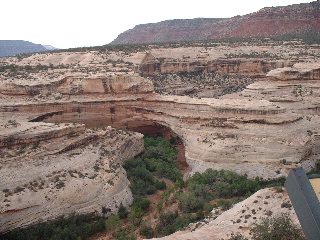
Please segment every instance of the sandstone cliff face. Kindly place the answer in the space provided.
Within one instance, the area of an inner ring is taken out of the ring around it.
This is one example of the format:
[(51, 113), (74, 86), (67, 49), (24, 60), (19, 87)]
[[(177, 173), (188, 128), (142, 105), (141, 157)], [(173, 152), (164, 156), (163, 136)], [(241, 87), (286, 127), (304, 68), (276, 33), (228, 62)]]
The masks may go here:
[(151, 74), (166, 74), (198, 72), (202, 72), (207, 73), (215, 71), (220, 71), (226, 74), (234, 74), (257, 75), (264, 76), (268, 71), (281, 67), (293, 66), (293, 62), (289, 61), (272, 61), (252, 59), (240, 59), (230, 59), (208, 60), (210, 59), (202, 60), (197, 60), (184, 62), (174, 61), (167, 61), (163, 63), (159, 63), (155, 58), (155, 61), (142, 62), (139, 69), (142, 73), (153, 75)]
[[(141, 153), (144, 149), (142, 135), (137, 133), (126, 133), (109, 127), (105, 130), (89, 130), (62, 135), (54, 139), (49, 139), (53, 136), (48, 132), (48, 139), (44, 140), (34, 136), (36, 143), (13, 146), (8, 149), (1, 148), (0, 173), (1, 190), (0, 199), (0, 232), (20, 227), (26, 226), (41, 220), (49, 220), (65, 214), (78, 213), (95, 213), (100, 215), (116, 213), (121, 201), (126, 207), (132, 203), (132, 197), (125, 171), (121, 166), (125, 160), (129, 159)], [(34, 133), (38, 132), (41, 136), (41, 126), (47, 125), (58, 132), (61, 126), (55, 126), (51, 124), (37, 123), (32, 126)], [(22, 125), (14, 127), (16, 131), (21, 130)], [(105, 211), (101, 212), (104, 207)]]
[(140, 77), (135, 74), (122, 74), (118, 75), (111, 75), (108, 77), (101, 77), (97, 76), (89, 77), (77, 77), (69, 76), (65, 77), (60, 80), (53, 81), (49, 83), (45, 84), (42, 83), (30, 85), (26, 82), (16, 83), (5, 83), (2, 85), (0, 93), (10, 95), (23, 95), (54, 94), (58, 93), (70, 95), (77, 94), (85, 94), (104, 93), (121, 94), (130, 93), (128, 94), (143, 93), (148, 93), (153, 92), (154, 88), (150, 80)]
[(311, 31), (320, 31), (320, 14), (318, 2), (312, 2), (282, 7), (263, 8), (258, 12), (239, 17), (235, 17), (228, 19), (204, 19), (180, 20), (169, 20), (157, 23), (139, 25), (119, 35), (111, 44), (155, 43), (164, 42), (190, 41), (223, 38), (265, 37), (269, 37), (280, 36), (288, 34), (299, 34)]
[(280, 80), (288, 81), (289, 80), (319, 80), (320, 78), (320, 64), (318, 63), (311, 64), (305, 63), (299, 63), (294, 65), (290, 68), (281, 68), (270, 71), (267, 75), (268, 77)]
[[(287, 105), (281, 107), (281, 102), (277, 101), (271, 102), (266, 100), (236, 99), (227, 98), (223, 100), (207, 99), (195, 99), (184, 97), (151, 94), (121, 97), (105, 97), (101, 99), (91, 99), (72, 98), (68, 101), (63, 101), (54, 103), (13, 105), (18, 113), (31, 112), (38, 117), (33, 119), (50, 122), (74, 122), (85, 123), (89, 128), (100, 124), (112, 126), (123, 129), (128, 129), (148, 134), (148, 126), (151, 128), (157, 124), (170, 128), (174, 133), (182, 139), (186, 149), (186, 158), (193, 171), (204, 171), (207, 167), (218, 169), (223, 168), (233, 170), (253, 177), (258, 176), (267, 178), (272, 177), (278, 177), (286, 174), (287, 169), (307, 159), (317, 151), (317, 128), (320, 120), (317, 115), (311, 117), (312, 121), (304, 115), (313, 114), (312, 110), (307, 110), (305, 105), (304, 111), (293, 113), (286, 107), (294, 107)], [(287, 165), (280, 164), (281, 159), (286, 159)], [(313, 88), (314, 94), (319, 94), (317, 89)], [(312, 106), (311, 102), (308, 107)]]

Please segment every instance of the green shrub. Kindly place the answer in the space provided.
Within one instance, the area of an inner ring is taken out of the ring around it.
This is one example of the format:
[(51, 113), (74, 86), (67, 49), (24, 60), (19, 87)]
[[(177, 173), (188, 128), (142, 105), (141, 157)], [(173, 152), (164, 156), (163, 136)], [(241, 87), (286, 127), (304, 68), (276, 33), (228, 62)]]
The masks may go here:
[(263, 187), (273, 185), (279, 182), (281, 180), (273, 181), (264, 181), (259, 178), (253, 179), (248, 179), (246, 175), (240, 175), (234, 172), (225, 170), (219, 170), (208, 169), (203, 173), (195, 173), (188, 181), (188, 191), (192, 192), (197, 196), (201, 197), (208, 201), (212, 200), (216, 198), (230, 198), (235, 197), (246, 196), (250, 195)]
[(180, 203), (180, 210), (185, 213), (195, 213), (200, 210), (201, 211), (203, 211), (204, 203), (205, 205), (205, 200), (199, 197), (195, 196), (195, 194), (191, 192), (183, 192), (185, 193), (181, 193), (179, 197)]
[(171, 234), (186, 227), (187, 226), (192, 222), (196, 221), (196, 217), (190, 214), (179, 215), (178, 211), (174, 212), (161, 213), (159, 217), (159, 222), (157, 226), (156, 225), (156, 229), (158, 233), (158, 237), (162, 236), (166, 236)]
[(165, 181), (155, 181), (155, 188), (158, 190), (165, 190), (167, 187)]
[(147, 210), (149, 208), (151, 201), (147, 199), (140, 196), (136, 196), (133, 201), (133, 208), (140, 209), (143, 211)]
[(128, 216), (129, 221), (134, 225), (136, 226), (140, 225), (140, 224), (142, 220), (142, 218), (144, 214), (143, 210), (140, 208), (136, 207), (134, 208), (133, 208)]
[(108, 217), (108, 218), (105, 222), (106, 230), (110, 232), (113, 232), (120, 228), (122, 226), (122, 222), (119, 216), (117, 215), (112, 215)]
[(233, 203), (230, 201), (224, 200), (222, 199), (218, 201), (218, 207), (221, 207), (222, 210), (225, 211), (231, 208), (231, 207)]
[(143, 236), (147, 238), (150, 238), (154, 237), (155, 234), (155, 230), (148, 224), (144, 223), (143, 225), (142, 223), (141, 229), (140, 227), (139, 233)]
[(131, 159), (125, 162), (123, 166), (127, 173), (129, 179), (131, 183), (130, 187), (134, 195), (139, 196), (144, 196), (154, 194), (158, 190), (162, 190), (166, 189), (166, 184), (163, 180), (161, 181), (155, 179), (155, 177), (161, 178), (165, 178), (175, 182), (182, 181), (182, 174), (178, 168), (177, 157), (177, 150), (173, 147), (171, 143), (167, 141), (160, 137), (155, 138), (149, 137), (144, 137), (146, 151), (142, 157), (135, 159)]
[(127, 218), (129, 213), (125, 207), (123, 205), (121, 201), (118, 211), (118, 215), (120, 219), (125, 219)]
[(74, 215), (74, 214), (67, 217), (63, 216), (51, 221), (39, 223), (24, 229), (16, 229), (12, 231), (2, 235), (0, 233), (0, 239), (5, 240), (40, 240), (44, 239), (48, 240), (65, 239), (86, 239), (98, 232), (105, 229), (105, 218), (97, 218), (90, 214), (86, 215)]
[(302, 233), (301, 229), (294, 225), (289, 215), (287, 214), (281, 214), (280, 216), (274, 217), (263, 218), (260, 223), (256, 223), (250, 232), (251, 235), (253, 240), (270, 239), (293, 240), (300, 240), (305, 239)]

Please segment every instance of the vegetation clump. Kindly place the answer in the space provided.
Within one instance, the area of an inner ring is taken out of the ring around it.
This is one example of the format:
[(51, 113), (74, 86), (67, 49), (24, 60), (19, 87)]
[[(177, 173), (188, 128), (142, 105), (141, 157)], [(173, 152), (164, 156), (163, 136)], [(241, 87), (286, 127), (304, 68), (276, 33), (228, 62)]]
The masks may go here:
[(182, 175), (178, 168), (177, 157), (177, 150), (173, 147), (169, 141), (165, 141), (163, 138), (159, 137), (155, 138), (149, 137), (145, 137), (145, 145), (146, 151), (142, 158), (131, 159), (125, 162), (123, 166), (127, 172), (129, 179), (131, 183), (131, 189), (134, 195), (143, 196), (150, 195), (154, 193), (158, 190), (162, 190), (166, 189), (166, 184), (164, 179), (167, 179), (176, 182), (182, 181)]
[(10, 232), (6, 234), (0, 235), (0, 239), (7, 240), (41, 240), (45, 239), (49, 240), (64, 239), (68, 240), (79, 239), (86, 239), (91, 236), (97, 232), (104, 230), (105, 226), (105, 220), (101, 217), (96, 217), (92, 214), (84, 215), (77, 215), (73, 214), (69, 216), (61, 216), (54, 220), (47, 222), (42, 222), (24, 229), (17, 229)]
[(305, 239), (301, 230), (301, 229), (294, 225), (289, 215), (287, 214), (281, 214), (280, 216), (274, 217), (263, 218), (260, 223), (256, 223), (253, 228), (250, 232), (251, 235), (253, 240), (267, 239), (271, 239), (294, 240), (301, 240)]

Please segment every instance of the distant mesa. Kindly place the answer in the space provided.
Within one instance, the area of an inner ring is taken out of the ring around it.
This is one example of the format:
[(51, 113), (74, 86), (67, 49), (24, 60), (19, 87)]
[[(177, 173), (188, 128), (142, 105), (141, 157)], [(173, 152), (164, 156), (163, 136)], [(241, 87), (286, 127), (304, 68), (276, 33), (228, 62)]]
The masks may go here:
[(275, 37), (280, 36), (314, 34), (318, 35), (320, 31), (320, 3), (317, 1), (308, 3), (296, 4), (288, 6), (278, 7), (267, 7), (253, 13), (242, 16), (237, 16), (230, 18), (205, 18), (168, 20), (156, 23), (142, 24), (135, 27), (120, 34), (111, 44), (133, 44), (152, 43), (171, 42), (194, 41), (214, 39), (237, 38), (266, 37)]
[(41, 52), (51, 50), (58, 49), (48, 45), (35, 44), (33, 43), (28, 41), (18, 40), (0, 40), (0, 57), (13, 56), (18, 54), (29, 53)]

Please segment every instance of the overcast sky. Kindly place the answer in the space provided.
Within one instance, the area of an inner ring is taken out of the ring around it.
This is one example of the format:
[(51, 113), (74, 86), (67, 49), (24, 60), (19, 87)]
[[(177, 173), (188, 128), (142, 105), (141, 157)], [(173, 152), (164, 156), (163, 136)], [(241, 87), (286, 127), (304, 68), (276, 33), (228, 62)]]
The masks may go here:
[(307, 3), (312, 1), (296, 0), (221, 0), (217, 1), (201, 0), (192, 1), (180, 0), (160, 0), (156, 1), (148, 0), (68, 0), (1, 0), (0, 7), (1, 11), (0, 16), (0, 40), (24, 40), (39, 44), (47, 45), (51, 45), (58, 48), (65, 48), (89, 46), (97, 46), (107, 44), (113, 40), (121, 33), (139, 24), (157, 22), (170, 19), (189, 19), (201, 17), (211, 18), (232, 17), (238, 15), (243, 15), (257, 11), (264, 7), (283, 6), (300, 3)]

